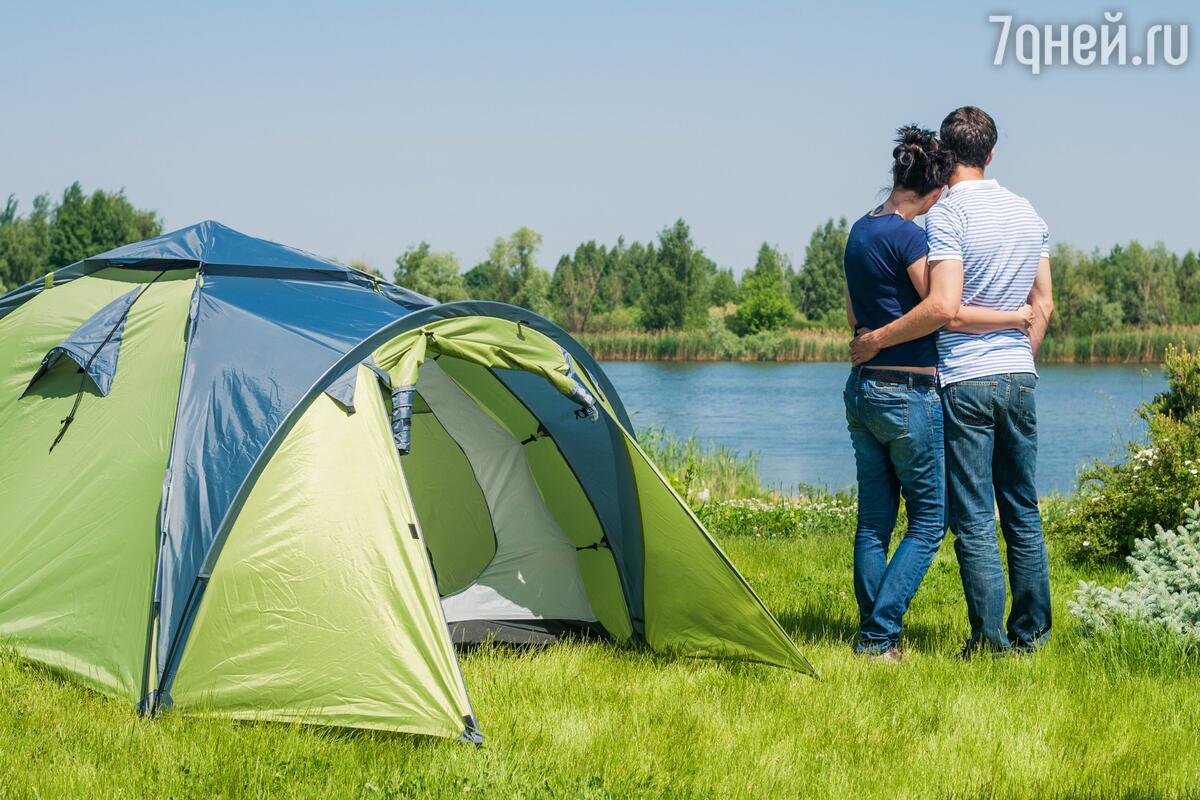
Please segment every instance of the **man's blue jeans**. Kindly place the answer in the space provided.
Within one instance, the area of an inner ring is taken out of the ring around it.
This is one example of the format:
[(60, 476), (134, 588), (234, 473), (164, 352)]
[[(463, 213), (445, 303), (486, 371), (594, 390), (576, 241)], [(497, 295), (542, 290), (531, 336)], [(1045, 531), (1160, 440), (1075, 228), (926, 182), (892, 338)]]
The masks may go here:
[[(880, 652), (898, 646), (903, 618), (945, 535), (945, 494), (944, 439), (941, 402), (932, 377), (901, 372), (858, 368), (851, 375), (844, 392), (847, 420), (856, 458), (858, 481), (858, 518), (854, 555), (854, 586), (860, 614), (860, 637), (855, 649), (861, 652)], [(908, 529), (889, 563), (887, 556), (902, 494), (907, 505)]]
[[(1051, 603), (1047, 553), (1040, 520), (1035, 479), (1037, 453), (1036, 376), (1030, 373), (997, 374), (950, 384), (941, 390), (945, 415), (950, 527), (956, 536), (954, 543), (965, 593), (971, 631), (968, 649), (1034, 649), (1048, 639), (1051, 629)], [(1013, 604), (1005, 626), (1006, 586), (995, 529), (995, 511), (997, 507), (1006, 548)]]

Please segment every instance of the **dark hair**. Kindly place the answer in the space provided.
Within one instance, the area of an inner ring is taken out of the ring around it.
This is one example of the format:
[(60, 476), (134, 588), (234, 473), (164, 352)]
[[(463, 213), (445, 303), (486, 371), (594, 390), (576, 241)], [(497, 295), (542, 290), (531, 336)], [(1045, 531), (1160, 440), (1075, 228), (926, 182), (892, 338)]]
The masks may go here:
[(898, 129), (896, 137), (897, 146), (893, 150), (893, 164), (892, 171), (894, 187), (912, 190), (921, 197), (946, 184), (953, 169), (954, 157), (942, 147), (933, 131), (914, 125), (908, 125)]
[(997, 129), (993, 118), (981, 109), (973, 106), (964, 106), (953, 111), (943, 120), (940, 130), (940, 137), (944, 147), (952, 152), (957, 162), (972, 167), (983, 169), (987, 159), (997, 142)]

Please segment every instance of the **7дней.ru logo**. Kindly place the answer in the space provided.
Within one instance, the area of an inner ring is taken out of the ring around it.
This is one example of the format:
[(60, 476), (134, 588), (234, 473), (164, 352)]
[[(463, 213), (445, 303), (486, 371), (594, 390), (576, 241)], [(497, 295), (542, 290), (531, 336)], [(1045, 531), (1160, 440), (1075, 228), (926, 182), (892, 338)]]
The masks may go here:
[(1188, 24), (1156, 24), (1148, 27), (1142, 40), (1145, 46), (1141, 52), (1131, 53), (1129, 28), (1122, 22), (1123, 12), (1104, 12), (1104, 23), (1098, 26), (1090, 24), (1021, 24), (1014, 27), (1012, 15), (990, 15), (987, 21), (1001, 26), (993, 64), (1003, 65), (1011, 49), (1013, 58), (1037, 76), (1045, 67), (1076, 65), (1155, 66), (1161, 63), (1173, 67), (1184, 66), (1188, 57)]

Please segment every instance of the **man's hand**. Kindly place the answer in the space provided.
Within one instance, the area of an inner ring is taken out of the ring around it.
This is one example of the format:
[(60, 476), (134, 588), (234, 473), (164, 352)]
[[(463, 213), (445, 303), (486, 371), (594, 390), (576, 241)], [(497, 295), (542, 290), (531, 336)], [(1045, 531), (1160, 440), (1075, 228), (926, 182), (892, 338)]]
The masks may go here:
[(860, 328), (860, 333), (851, 341), (849, 346), (852, 365), (858, 366), (874, 358), (879, 352), (881, 348), (874, 336), (874, 331), (866, 328)]
[(1049, 258), (1043, 257), (1039, 261), (1037, 274), (1028, 299), (1029, 304), (1035, 309), (1035, 321), (1029, 335), (1032, 352), (1036, 356), (1045, 337), (1054, 308), (1052, 286), (1052, 273)]
[(1017, 312), (1023, 324), (1022, 332), (1027, 336), (1031, 336), (1038, 319), (1035, 309), (1030, 304), (1025, 304), (1019, 308)]

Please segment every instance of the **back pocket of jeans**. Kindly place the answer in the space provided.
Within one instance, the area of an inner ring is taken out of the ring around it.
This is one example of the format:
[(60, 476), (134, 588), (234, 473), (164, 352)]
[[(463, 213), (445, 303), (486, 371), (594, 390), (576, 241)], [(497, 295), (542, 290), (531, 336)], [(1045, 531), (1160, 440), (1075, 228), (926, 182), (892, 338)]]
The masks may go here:
[(997, 383), (990, 381), (964, 381), (951, 385), (949, 393), (950, 404), (955, 422), (967, 425), (989, 425), (993, 423), (994, 396), (997, 389)]
[(1024, 435), (1033, 435), (1036, 431), (1036, 411), (1035, 388), (1030, 386), (1019, 385), (1017, 397), (1016, 422), (1018, 428)]
[(906, 394), (899, 392), (877, 391), (866, 390), (861, 394), (860, 419), (880, 442), (888, 442), (908, 434), (910, 401)]

